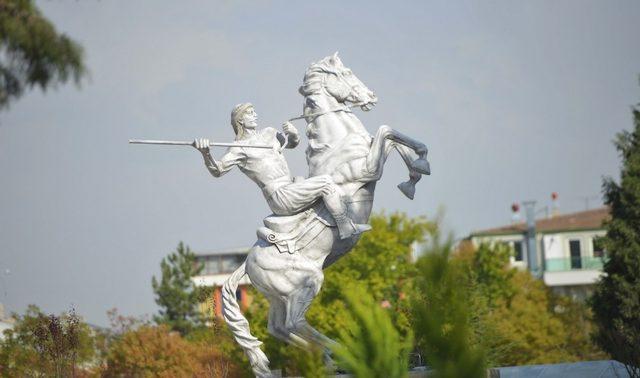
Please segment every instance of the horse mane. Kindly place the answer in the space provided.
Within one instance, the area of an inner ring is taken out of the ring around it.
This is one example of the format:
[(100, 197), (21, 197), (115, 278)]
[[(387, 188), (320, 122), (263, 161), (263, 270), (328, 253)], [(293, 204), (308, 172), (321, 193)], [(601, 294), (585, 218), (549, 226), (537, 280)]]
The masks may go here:
[(306, 71), (303, 80), (303, 84), (299, 89), (299, 93), (304, 96), (307, 96), (318, 92), (322, 87), (323, 77), (328, 73), (332, 73), (334, 74), (338, 72), (337, 68), (341, 67), (342, 63), (336, 55), (328, 56), (317, 62), (312, 63)]

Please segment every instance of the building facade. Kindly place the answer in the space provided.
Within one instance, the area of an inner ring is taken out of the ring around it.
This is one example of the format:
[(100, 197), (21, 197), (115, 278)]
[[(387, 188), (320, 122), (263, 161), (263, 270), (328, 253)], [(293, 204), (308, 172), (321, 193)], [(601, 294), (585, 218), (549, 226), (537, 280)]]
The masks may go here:
[[(201, 310), (206, 313), (220, 317), (222, 316), (221, 287), (227, 279), (245, 260), (249, 251), (248, 247), (204, 253), (198, 253), (196, 258), (198, 263), (203, 265), (203, 269), (200, 275), (192, 278), (195, 284), (198, 286), (214, 287), (210, 300), (202, 304)], [(236, 293), (236, 297), (242, 309), (246, 308), (251, 303), (251, 297), (247, 294), (247, 289), (250, 284), (249, 277), (245, 275), (241, 280), (238, 289)]]
[[(536, 220), (536, 253), (537, 265), (540, 269), (539, 273), (545, 284), (558, 293), (582, 299), (589, 295), (594, 284), (602, 273), (603, 264), (606, 257), (600, 238), (606, 235), (606, 231), (603, 226), (603, 222), (609, 218), (609, 209), (604, 207), (596, 209), (556, 216), (544, 219)], [(511, 265), (524, 270), (529, 267), (526, 238), (526, 226), (523, 222), (511, 225), (473, 232), (469, 237), (473, 244), (477, 246), (483, 243), (493, 244), (499, 242), (506, 243), (512, 247)]]

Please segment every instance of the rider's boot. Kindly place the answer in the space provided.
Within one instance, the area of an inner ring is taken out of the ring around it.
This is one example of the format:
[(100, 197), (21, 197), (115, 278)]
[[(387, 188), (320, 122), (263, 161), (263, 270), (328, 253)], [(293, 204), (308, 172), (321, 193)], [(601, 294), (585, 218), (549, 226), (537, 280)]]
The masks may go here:
[(327, 208), (332, 215), (338, 228), (340, 239), (345, 239), (362, 233), (371, 229), (371, 226), (367, 224), (356, 224), (348, 215), (348, 210), (346, 205), (342, 199), (338, 189), (335, 189), (331, 194), (327, 194), (323, 196), (324, 201)]
[(371, 226), (367, 224), (357, 224), (353, 222), (353, 220), (345, 215), (334, 216), (335, 221), (338, 228), (340, 239), (346, 239), (360, 234), (367, 231), (371, 230)]

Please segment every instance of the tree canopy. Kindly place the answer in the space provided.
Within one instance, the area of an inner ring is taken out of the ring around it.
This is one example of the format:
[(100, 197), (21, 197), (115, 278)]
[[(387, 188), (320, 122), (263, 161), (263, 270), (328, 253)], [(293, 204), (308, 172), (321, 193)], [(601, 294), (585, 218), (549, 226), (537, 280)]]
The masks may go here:
[(202, 315), (197, 306), (203, 301), (206, 289), (198, 286), (191, 279), (199, 274), (203, 268), (202, 264), (197, 264), (196, 257), (189, 247), (180, 242), (175, 252), (170, 254), (161, 261), (161, 277), (159, 282), (154, 275), (152, 279), (152, 285), (156, 298), (156, 302), (160, 307), (159, 314), (153, 318), (159, 324), (165, 324), (172, 330), (177, 331), (184, 335), (191, 331), (203, 321)]
[(13, 314), (15, 321), (13, 329), (6, 329), (0, 341), (0, 375), (4, 377), (31, 376), (74, 376), (81, 371), (80, 366), (85, 365), (92, 362), (96, 356), (94, 343), (95, 339), (89, 326), (78, 317), (73, 310), (59, 316), (45, 314), (36, 305), (30, 305), (23, 315)]
[(81, 46), (63, 33), (59, 33), (51, 22), (45, 18), (32, 0), (0, 0), (0, 48), (2, 52), (0, 56), (0, 108), (7, 107), (11, 101), (21, 97), (25, 90), (37, 86), (43, 90), (61, 83), (65, 83), (72, 78), (77, 84), (86, 72)]
[(608, 258), (604, 266), (605, 274), (598, 283), (591, 301), (597, 327), (594, 337), (596, 342), (615, 359), (625, 364), (630, 375), (634, 377), (640, 377), (640, 292), (640, 104), (632, 108), (634, 128), (631, 132), (625, 131), (618, 134), (615, 145), (622, 159), (622, 165), (619, 184), (609, 177), (603, 181), (604, 202), (611, 208), (611, 220), (606, 224), (607, 234), (603, 241)]

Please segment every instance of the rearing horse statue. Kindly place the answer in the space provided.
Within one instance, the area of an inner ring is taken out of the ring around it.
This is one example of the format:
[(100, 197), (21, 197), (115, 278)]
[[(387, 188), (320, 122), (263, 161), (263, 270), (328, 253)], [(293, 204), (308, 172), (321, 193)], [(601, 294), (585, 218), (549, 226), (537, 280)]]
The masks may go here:
[[(318, 294), (324, 279), (323, 270), (352, 249), (359, 239), (359, 234), (345, 239), (340, 238), (334, 221), (321, 200), (299, 214), (289, 216), (272, 215), (264, 219), (264, 226), (258, 230), (258, 239), (250, 250), (246, 260), (224, 283), (222, 293), (222, 313), (236, 340), (248, 356), (254, 374), (258, 377), (270, 377), (269, 360), (260, 348), (261, 342), (251, 334), (248, 322), (241, 312), (235, 294), (240, 280), (246, 273), (251, 282), (269, 301), (268, 331), (275, 337), (290, 344), (307, 349), (312, 343), (328, 350), (334, 342), (308, 324), (305, 315), (312, 301)], [(336, 53), (313, 64), (308, 68), (299, 91), (304, 97), (303, 117), (307, 123), (308, 147), (306, 153), (310, 177), (328, 174), (341, 189), (347, 199), (349, 215), (357, 223), (367, 223), (372, 207), (376, 182), (381, 178), (385, 161), (392, 150), (397, 150), (408, 168), (409, 180), (398, 185), (402, 193), (413, 200), (416, 184), (423, 175), (431, 174), (425, 145), (386, 126), (381, 126), (373, 138), (350, 108), (358, 106), (365, 111), (372, 110), (378, 98), (343, 64)]]

